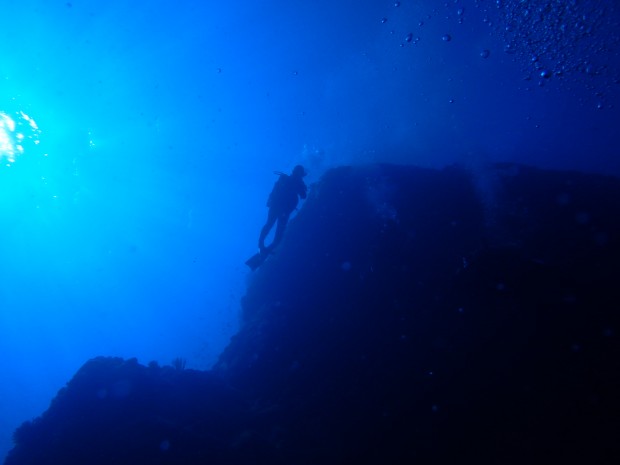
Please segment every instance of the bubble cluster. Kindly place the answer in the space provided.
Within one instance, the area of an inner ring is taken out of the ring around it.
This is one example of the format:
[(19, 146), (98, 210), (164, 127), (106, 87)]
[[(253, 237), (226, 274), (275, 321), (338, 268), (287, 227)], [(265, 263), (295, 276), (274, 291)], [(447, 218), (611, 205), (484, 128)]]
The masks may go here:
[(584, 74), (594, 76), (611, 75), (609, 81), (616, 79), (618, 70), (609, 66), (609, 53), (619, 48), (620, 40), (618, 15), (620, 11), (615, 2), (583, 2), (575, 0), (534, 0), (526, 2), (519, 0), (497, 0), (496, 5), (500, 20), (494, 26), (505, 42), (504, 51), (515, 56), (522, 64), (529, 77), (544, 80)]
[[(548, 84), (565, 86), (570, 89), (578, 87), (587, 89), (592, 93), (591, 105), (602, 110), (611, 107), (610, 99), (620, 83), (620, 2), (570, 0), (474, 0), (471, 7), (464, 7), (460, 0), (444, 3), (445, 11), (444, 19), (451, 22), (445, 30), (456, 33), (462, 31), (456, 23), (462, 24), (465, 17), (470, 22), (478, 20), (503, 42), (503, 52), (520, 65), (525, 79), (537, 82), (540, 87)], [(429, 11), (419, 11), (407, 17), (410, 10), (399, 8), (398, 18), (390, 18), (390, 23), (399, 24), (404, 19), (409, 29), (416, 24), (421, 32), (393, 29), (389, 34), (404, 38), (396, 42), (402, 47), (417, 44), (421, 39), (413, 34), (428, 33), (427, 25), (436, 22), (441, 15), (437, 6)], [(491, 49), (481, 48), (478, 53), (480, 58), (487, 59), (491, 54)], [(449, 32), (439, 36), (443, 42), (454, 42), (453, 37)], [(392, 7), (401, 7), (401, 2), (393, 2)], [(501, 46), (492, 53), (501, 53)], [(381, 22), (388, 21), (385, 16)]]

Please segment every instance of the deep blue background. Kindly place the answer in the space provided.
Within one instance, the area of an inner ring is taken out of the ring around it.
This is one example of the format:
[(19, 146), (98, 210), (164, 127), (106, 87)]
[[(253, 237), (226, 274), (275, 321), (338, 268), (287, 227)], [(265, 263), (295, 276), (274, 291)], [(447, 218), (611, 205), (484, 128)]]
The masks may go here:
[[(23, 133), (23, 154), (0, 153), (0, 349), (3, 356), (0, 396), (0, 456), (10, 447), (10, 433), (19, 423), (40, 413), (55, 393), (87, 358), (102, 354), (168, 362), (177, 356), (186, 358), (190, 367), (209, 368), (236, 329), (246, 271), (242, 262), (255, 251), (257, 235), (265, 215), (265, 200), (275, 178), (270, 172), (303, 163), (310, 169), (309, 184), (331, 165), (385, 161), (437, 167), (456, 162), (475, 170), (490, 161), (516, 161), (543, 167), (583, 170), (620, 175), (618, 9), (610, 2), (533, 1), (524, 6), (518, 1), (308, 1), (162, 1), (6, 1), (0, 6), (0, 112), (17, 124), (14, 130), (4, 125), (4, 136), (16, 147)], [(24, 114), (36, 121), (38, 129), (29, 126)]]

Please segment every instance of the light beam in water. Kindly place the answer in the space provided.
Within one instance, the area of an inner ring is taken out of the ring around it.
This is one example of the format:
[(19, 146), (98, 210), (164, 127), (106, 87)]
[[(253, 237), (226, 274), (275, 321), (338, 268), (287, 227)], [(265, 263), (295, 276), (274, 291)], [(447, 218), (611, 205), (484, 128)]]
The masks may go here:
[(26, 141), (29, 140), (37, 146), (39, 142), (40, 129), (34, 119), (22, 111), (16, 113), (14, 118), (4, 112), (0, 111), (0, 163), (4, 163), (8, 166), (15, 162), (18, 156), (24, 153), (24, 146)]

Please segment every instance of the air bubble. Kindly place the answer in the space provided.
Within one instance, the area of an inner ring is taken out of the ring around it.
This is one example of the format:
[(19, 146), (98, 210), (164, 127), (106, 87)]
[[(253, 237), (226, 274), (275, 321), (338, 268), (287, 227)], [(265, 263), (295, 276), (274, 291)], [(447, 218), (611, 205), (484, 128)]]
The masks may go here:
[(446, 42), (448, 42), (452, 40), (452, 37), (448, 34), (446, 34), (442, 36), (442, 40)]
[(515, 54), (516, 52), (514, 45), (510, 44), (506, 44), (504, 48), (504, 52), (508, 54)]
[(485, 59), (489, 57), (490, 55), (490, 50), (486, 49), (485, 49), (480, 52), (480, 57)]

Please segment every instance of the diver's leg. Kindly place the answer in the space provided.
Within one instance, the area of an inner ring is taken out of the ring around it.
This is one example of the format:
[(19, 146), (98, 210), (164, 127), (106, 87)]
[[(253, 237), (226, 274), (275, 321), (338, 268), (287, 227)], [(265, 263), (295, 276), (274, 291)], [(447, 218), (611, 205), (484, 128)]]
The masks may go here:
[(278, 221), (274, 239), (271, 245), (270, 244), (270, 249), (275, 248), (281, 241), (283, 237), (288, 221), (290, 214), (281, 214), (277, 219)]
[(267, 236), (278, 218), (277, 214), (274, 210), (270, 208), (268, 212), (268, 217), (266, 222), (261, 231), (259, 238), (258, 244), (260, 252), (262, 253), (266, 250), (264, 242)]

